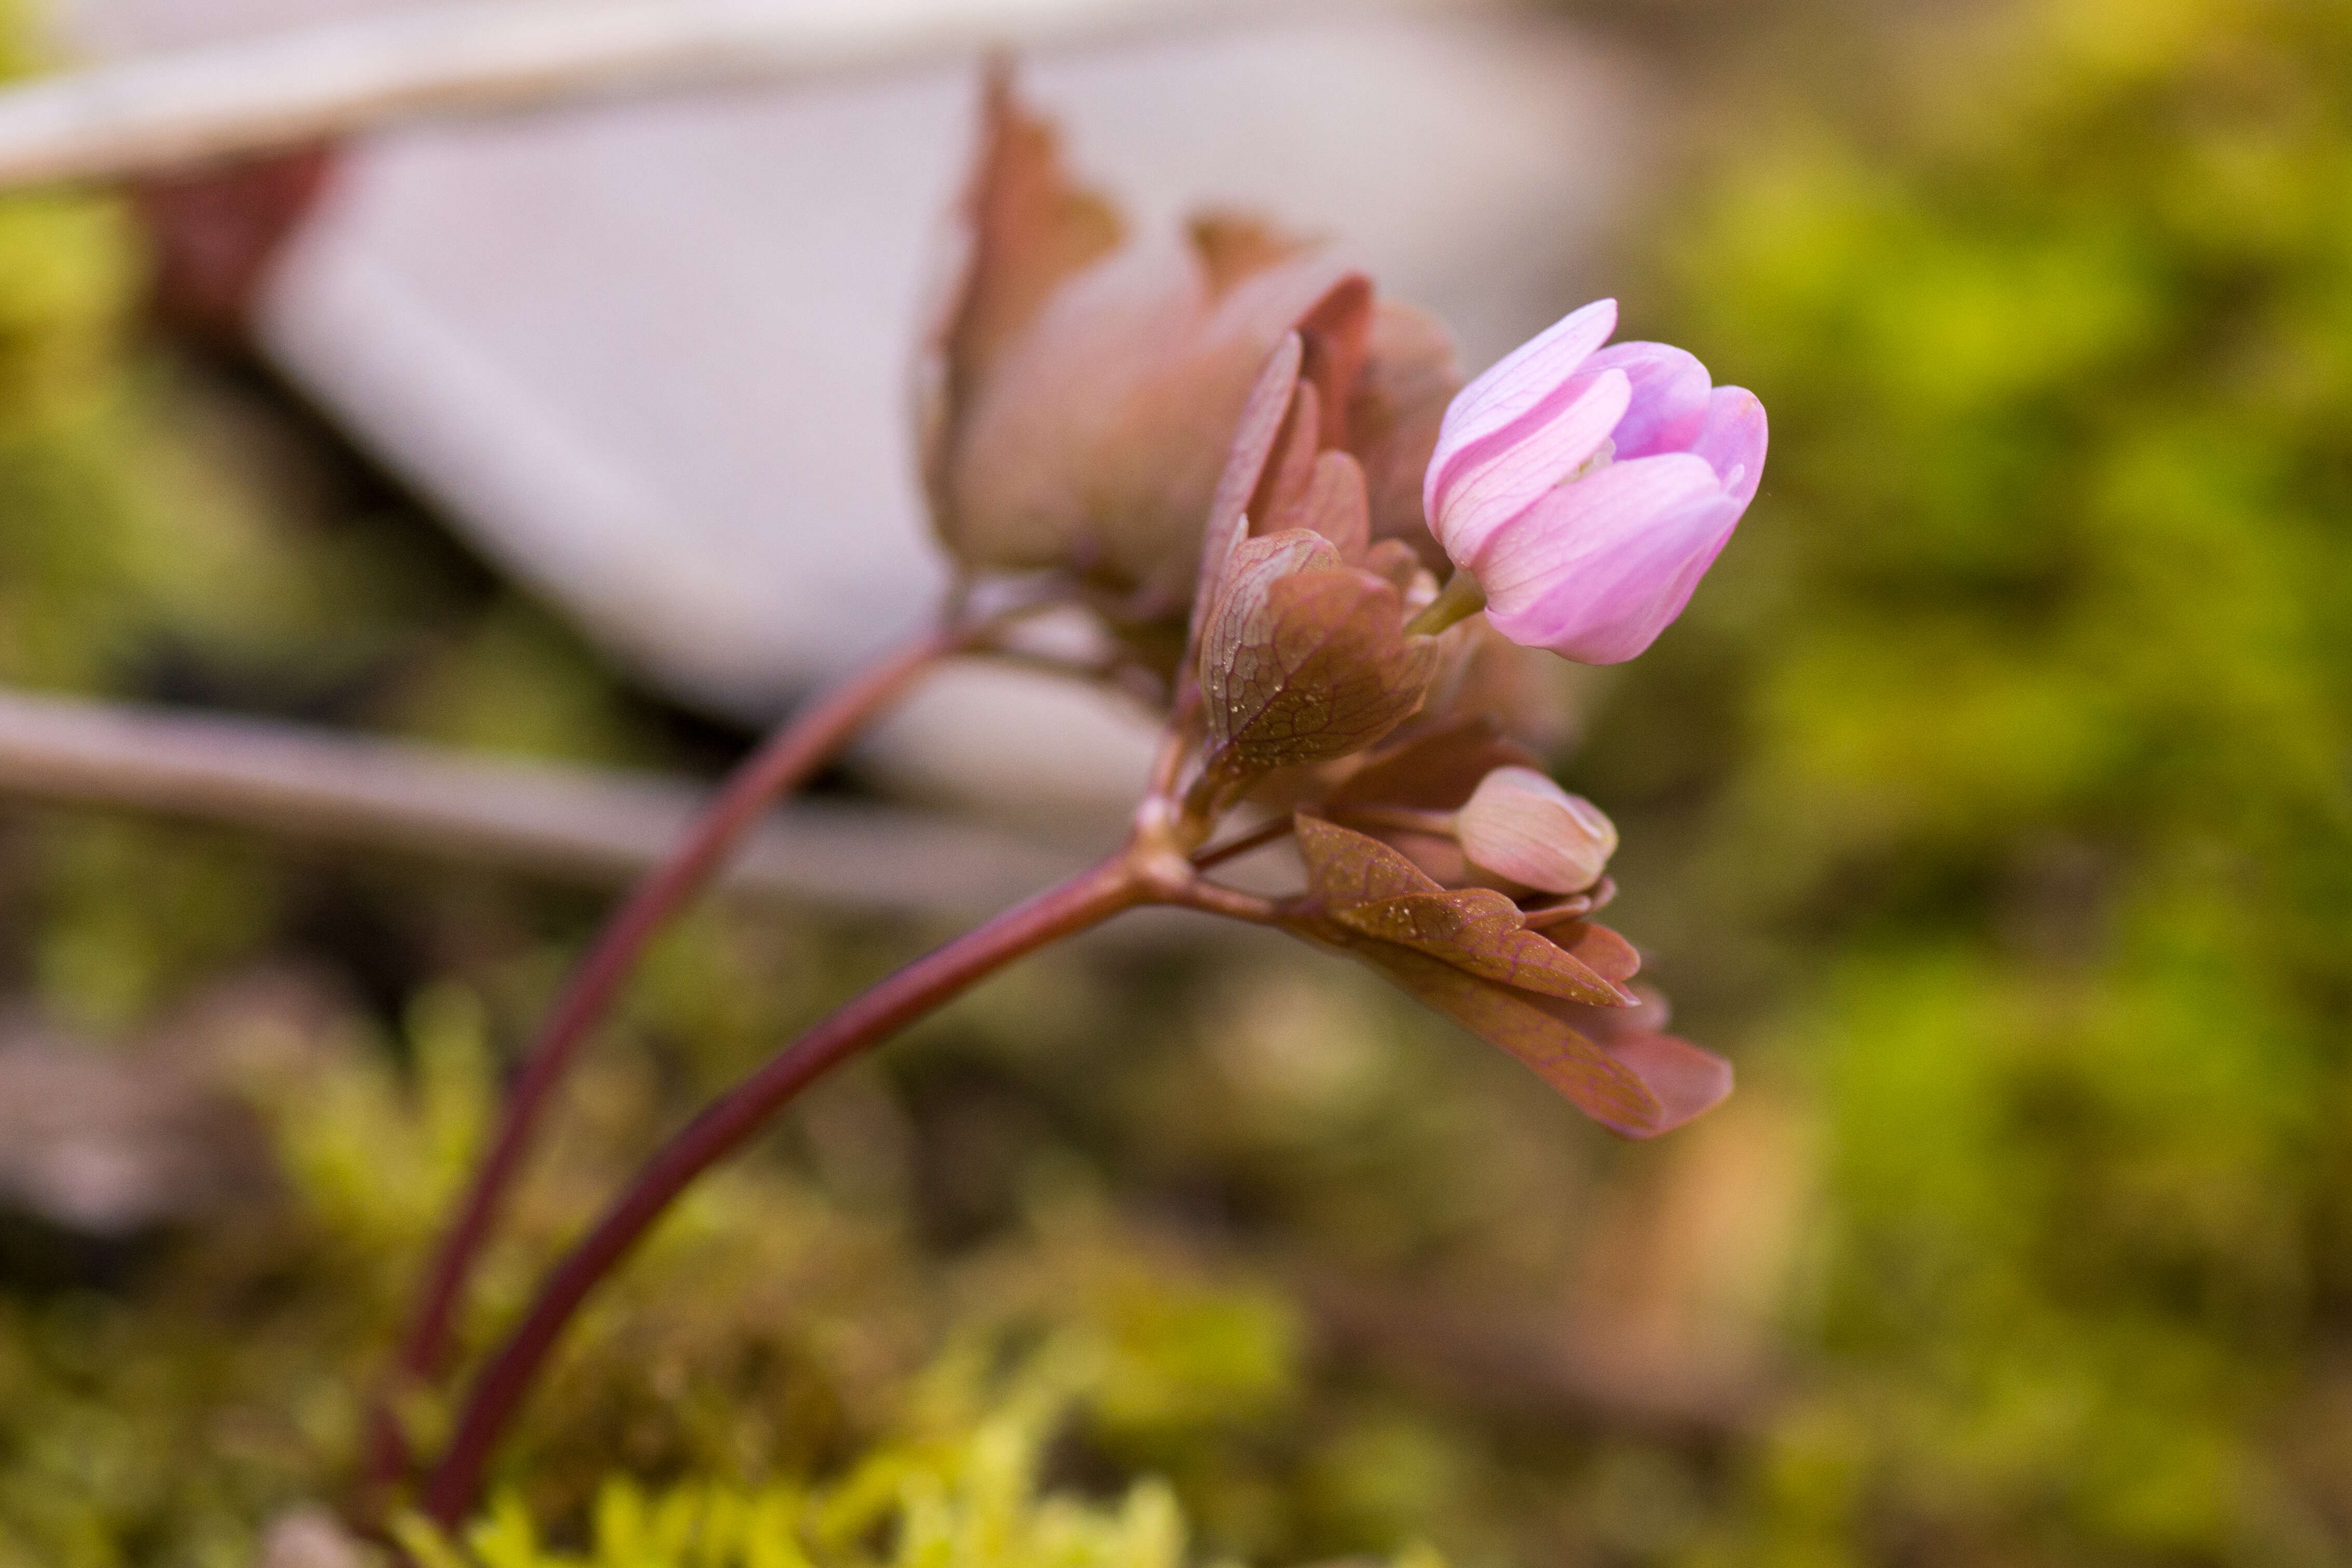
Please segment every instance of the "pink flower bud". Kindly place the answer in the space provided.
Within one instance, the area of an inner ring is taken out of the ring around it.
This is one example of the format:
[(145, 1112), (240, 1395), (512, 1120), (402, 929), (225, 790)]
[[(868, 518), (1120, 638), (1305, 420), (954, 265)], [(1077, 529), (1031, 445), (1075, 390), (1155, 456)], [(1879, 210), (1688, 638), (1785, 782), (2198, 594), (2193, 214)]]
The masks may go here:
[(1617, 322), (1614, 300), (1588, 304), (1498, 362), (1453, 400), (1425, 476), (1424, 504), (1432, 530), (1457, 568), (1471, 572), (1486, 594), (1489, 621), (1510, 640), (1594, 665), (1622, 662), (1640, 654), (1681, 612), (1757, 491), (1768, 442), (1764, 410), (1748, 391), (1712, 387), (1706, 369), (1687, 352), (1660, 343), (1631, 342), (1601, 348)]
[(1619, 841), (1614, 825), (1591, 802), (1570, 794), (1540, 772), (1525, 767), (1507, 766), (1488, 772), (1456, 816), (1456, 833), (1466, 855), (1475, 865), (1528, 887), (1560, 894), (1577, 893), (1599, 882)]

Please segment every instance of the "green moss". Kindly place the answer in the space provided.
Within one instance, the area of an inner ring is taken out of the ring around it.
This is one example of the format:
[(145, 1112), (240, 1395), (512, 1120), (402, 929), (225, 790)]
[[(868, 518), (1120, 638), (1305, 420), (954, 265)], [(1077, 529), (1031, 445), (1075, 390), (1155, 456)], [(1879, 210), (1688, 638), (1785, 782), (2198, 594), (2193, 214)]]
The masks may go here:
[(1848, 124), (1820, 118), (1739, 155), (1673, 251), (1670, 336), (1762, 395), (1775, 425), (1765, 493), (1685, 628), (1630, 683), (1625, 704), (1695, 665), (1734, 680), (1743, 748), (1697, 781), (1714, 800), (1694, 943), (1743, 923), (1767, 943), (1779, 1074), (1822, 1097), (1832, 1134), (1828, 1275), (1819, 1308), (1791, 1326), (1820, 1361), (1820, 1385), (1756, 1458), (1732, 1541), (1784, 1542), (1787, 1561), (2273, 1562), (2309, 1560), (2311, 1520), (2338, 1517), (2351, 1493), (2281, 1437), (2331, 1382), (2348, 1173), (2327, 1146), (2352, 1083), (2344, 1030), (2352, 961), (2352, 368), (2344, 325), (2352, 293), (2352, 9), (2245, 0), (2050, 1), (1928, 40)]

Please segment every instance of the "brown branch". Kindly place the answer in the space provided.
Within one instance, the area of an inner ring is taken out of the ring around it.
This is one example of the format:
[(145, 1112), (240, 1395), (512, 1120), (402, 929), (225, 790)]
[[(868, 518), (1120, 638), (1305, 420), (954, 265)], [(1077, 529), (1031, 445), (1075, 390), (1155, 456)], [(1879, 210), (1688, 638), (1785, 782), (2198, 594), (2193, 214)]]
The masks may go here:
[[(601, 885), (628, 879), (654, 865), (677, 843), (710, 798), (704, 787), (678, 779), (488, 758), (405, 742), (343, 735), (267, 721), (0, 691), (0, 799), (122, 809), (341, 844), (408, 852)], [(816, 901), (885, 911), (964, 915), (1000, 907), (1030, 889), (1066, 875), (1076, 860), (1010, 837), (878, 806), (804, 803), (769, 813), (718, 883), (722, 892), (772, 902)]]

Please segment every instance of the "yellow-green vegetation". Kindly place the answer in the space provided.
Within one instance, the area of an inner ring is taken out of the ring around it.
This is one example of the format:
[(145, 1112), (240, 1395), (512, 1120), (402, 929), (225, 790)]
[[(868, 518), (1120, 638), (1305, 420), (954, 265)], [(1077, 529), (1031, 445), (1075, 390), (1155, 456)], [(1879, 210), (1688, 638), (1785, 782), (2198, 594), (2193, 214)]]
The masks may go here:
[[(1679, 820), (1707, 800), (1677, 915), (1684, 953), (1742, 956), (1710, 977), (1719, 1007), (1777, 1008), (1771, 1069), (1822, 1106), (1831, 1199), (1819, 1281), (1790, 1324), (1811, 1366), (1802, 1393), (1744, 1462), (1739, 1499), (1701, 1555), (1716, 1562), (2324, 1563), (2352, 1553), (2343, 1334), (2352, 1302), (2352, 1178), (2340, 1134), (2352, 1096), (2352, 6), (2266, 0), (2052, 0), (1952, 26), (1843, 82), (1846, 115), (1748, 140), (1701, 214), (1676, 225), (1671, 337), (1763, 395), (1775, 426), (1767, 490), (1675, 651), (1635, 673), (1590, 755)], [(1711, 746), (1687, 738), (1693, 695), (1723, 721)]]
[[(773, 1483), (755, 1490), (722, 1483), (688, 1483), (652, 1493), (623, 1478), (605, 1481), (590, 1513), (591, 1545), (583, 1554), (549, 1550), (532, 1511), (513, 1493), (499, 1499), (457, 1543), (412, 1516), (396, 1531), (425, 1568), (1182, 1568), (1191, 1557), (1181, 1508), (1165, 1481), (1142, 1480), (1108, 1500), (1039, 1491), (1049, 1447), (1081, 1406), (1099, 1406), (1122, 1383), (1131, 1395), (1139, 1379), (1160, 1386), (1153, 1396), (1194, 1403), (1216, 1388), (1215, 1368), (1168, 1345), (1121, 1344), (1089, 1329), (1049, 1337), (1003, 1372), (1004, 1346), (966, 1334), (920, 1382), (914, 1403), (920, 1435), (885, 1444), (829, 1486)], [(1249, 1344), (1259, 1324), (1229, 1322), (1236, 1303), (1202, 1297), (1155, 1308), (1159, 1330)], [(1396, 1568), (1444, 1568), (1433, 1552), (1416, 1548), (1396, 1559)]]

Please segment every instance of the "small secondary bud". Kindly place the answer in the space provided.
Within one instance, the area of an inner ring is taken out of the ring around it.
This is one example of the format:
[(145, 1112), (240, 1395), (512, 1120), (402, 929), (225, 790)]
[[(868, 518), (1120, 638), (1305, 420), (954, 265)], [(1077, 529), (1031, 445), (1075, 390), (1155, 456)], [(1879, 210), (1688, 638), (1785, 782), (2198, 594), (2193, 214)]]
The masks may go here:
[(1607, 817), (1590, 802), (1568, 792), (1545, 775), (1525, 767), (1505, 767), (1489, 771), (1457, 816), (1457, 832), (1467, 857), (1479, 867), (1532, 888), (1560, 894), (1576, 893), (1592, 885), (1601, 877), (1619, 841), (1617, 831)]

